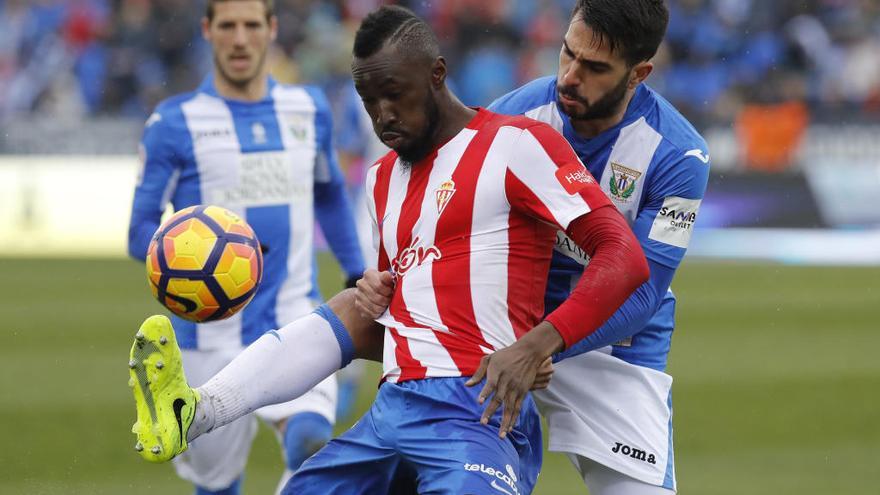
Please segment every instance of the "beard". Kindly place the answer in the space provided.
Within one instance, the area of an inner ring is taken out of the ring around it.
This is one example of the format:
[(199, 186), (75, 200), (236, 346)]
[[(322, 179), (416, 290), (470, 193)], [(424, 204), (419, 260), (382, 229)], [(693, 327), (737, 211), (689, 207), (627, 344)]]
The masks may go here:
[(401, 160), (404, 167), (409, 167), (426, 157), (433, 149), (435, 145), (434, 138), (439, 122), (439, 111), (438, 106), (433, 97), (429, 95), (425, 102), (424, 109), (424, 114), (426, 117), (426, 124), (424, 130), (418, 135), (413, 137), (410, 143), (405, 144), (395, 150)]
[(587, 99), (580, 96), (575, 89), (557, 85), (557, 92), (580, 103), (586, 108), (582, 111), (577, 113), (571, 113), (567, 112), (564, 106), (557, 102), (557, 107), (571, 119), (584, 121), (608, 118), (616, 113), (619, 109), (622, 102), (626, 95), (629, 77), (627, 73), (618, 84), (607, 93), (593, 103), (590, 103)]

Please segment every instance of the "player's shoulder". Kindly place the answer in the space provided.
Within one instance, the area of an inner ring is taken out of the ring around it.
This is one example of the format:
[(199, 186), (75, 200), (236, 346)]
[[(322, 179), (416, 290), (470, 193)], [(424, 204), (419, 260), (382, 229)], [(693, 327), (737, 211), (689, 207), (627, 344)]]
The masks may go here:
[(277, 101), (292, 105), (301, 105), (314, 108), (317, 112), (329, 112), (331, 107), (325, 91), (320, 86), (312, 84), (300, 84), (274, 83), (272, 90), (272, 97)]
[(524, 114), (537, 108), (550, 104), (555, 105), (556, 80), (556, 76), (548, 76), (536, 79), (500, 97), (490, 104), (488, 109), (497, 113), (509, 115), (515, 115)]
[[(653, 172), (649, 176), (647, 186), (655, 196), (683, 195), (689, 198), (702, 197), (708, 180), (710, 164), (710, 153), (705, 140), (689, 121), (669, 102), (650, 88), (645, 87), (646, 95), (642, 105), (642, 117), (640, 125), (650, 128), (643, 137), (649, 134), (656, 133), (657, 144), (650, 163)], [(654, 138), (647, 137), (645, 142), (651, 142)]]
[(678, 157), (682, 160), (691, 157), (708, 164), (709, 151), (706, 141), (696, 128), (667, 100), (658, 93), (649, 87), (645, 86), (650, 103), (650, 110), (646, 115), (646, 121), (662, 138), (662, 142), (670, 158)]
[(160, 101), (153, 111), (144, 123), (143, 142), (148, 149), (158, 145), (165, 146), (176, 146), (184, 141), (178, 137), (189, 135), (186, 115), (184, 109), (185, 105), (199, 97), (199, 91), (193, 91), (175, 95)]
[(183, 107), (188, 102), (198, 97), (199, 91), (192, 91), (172, 96), (160, 101), (145, 123), (145, 128), (166, 129), (172, 129), (186, 126)]
[(564, 141), (564, 137), (549, 123), (521, 114), (513, 114), (513, 115), (497, 113), (490, 110), (490, 116), (489, 120), (492, 128), (513, 128), (520, 131), (519, 136), (526, 131), (540, 141), (552, 140), (557, 138)]
[(368, 178), (375, 178), (379, 176), (387, 176), (391, 171), (398, 158), (397, 153), (393, 150), (389, 150), (386, 154), (374, 161), (371, 166), (367, 170), (367, 174)]

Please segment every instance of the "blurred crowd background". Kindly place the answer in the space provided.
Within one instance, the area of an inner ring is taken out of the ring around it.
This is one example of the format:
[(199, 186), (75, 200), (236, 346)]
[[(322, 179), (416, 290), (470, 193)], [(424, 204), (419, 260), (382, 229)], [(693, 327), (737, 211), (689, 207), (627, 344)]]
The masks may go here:
[[(871, 0), (670, 0), (671, 20), (666, 41), (656, 59), (659, 69), (649, 81), (699, 126), (732, 119), (752, 103), (804, 102), (811, 112), (835, 112), (874, 118), (880, 117), (880, 2)], [(21, 114), (112, 115), (143, 117), (165, 96), (194, 88), (212, 62), (198, 27), (204, 1), (182, 0), (0, 0), (0, 111), (5, 119)], [(469, 104), (483, 104), (530, 79), (555, 72), (561, 36), (574, 0), (415, 0), (399, 1), (429, 19), (442, 40), (462, 97)], [(315, 82), (329, 87), (348, 76), (350, 42), (360, 18), (377, 4), (377, 0), (276, 0), (281, 29), (273, 59), (274, 72), (283, 80)]]
[[(671, 15), (667, 37), (655, 59), (656, 70), (647, 81), (686, 115), (708, 140), (713, 162), (713, 176), (706, 202), (713, 204), (702, 223), (711, 226), (859, 227), (880, 225), (880, 210), (865, 207), (863, 202), (880, 195), (880, 6), (880, 0), (667, 0)], [(200, 26), (205, 0), (0, 0), (0, 155), (133, 155), (144, 120), (161, 99), (195, 88), (212, 66), (210, 49), (201, 37)], [(323, 86), (337, 112), (338, 143), (344, 144), (352, 103), (349, 71), (353, 36), (361, 18), (380, 3), (401, 3), (428, 19), (441, 40), (457, 93), (469, 105), (487, 105), (495, 98), (534, 78), (556, 73), (561, 42), (574, 0), (275, 0), (280, 32), (269, 58), (273, 75), (282, 82), (307, 82)]]

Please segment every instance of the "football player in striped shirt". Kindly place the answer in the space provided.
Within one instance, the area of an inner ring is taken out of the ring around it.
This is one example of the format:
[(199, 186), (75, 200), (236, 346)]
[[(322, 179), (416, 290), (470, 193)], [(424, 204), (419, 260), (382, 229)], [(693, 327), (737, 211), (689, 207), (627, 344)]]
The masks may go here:
[[(351, 210), (331, 141), (332, 129), (329, 103), (317, 87), (280, 85), (267, 75), (266, 54), (278, 26), (269, 0), (210, 0), (202, 28), (214, 55), (214, 70), (195, 91), (170, 98), (159, 105), (146, 124), (142, 144), (143, 167), (135, 193), (129, 233), (129, 253), (143, 261), (150, 240), (169, 201), (175, 210), (198, 204), (216, 204), (235, 211), (251, 225), (266, 250), (264, 256), (265, 270), (261, 286), (251, 303), (238, 315), (223, 321), (198, 324), (174, 317), (174, 328), (183, 352), (184, 369), (191, 383), (200, 384), (217, 372), (245, 347), (265, 333), (311, 312), (319, 302), (313, 245), (314, 222), (316, 218), (352, 285), (365, 269)], [(207, 435), (174, 462), (178, 475), (196, 485), (196, 494), (238, 494), (241, 477), (258, 423), (250, 416)], [(280, 484), (310, 455), (330, 438), (335, 417), (336, 381), (330, 376), (301, 398), (255, 411), (257, 416), (277, 430), (288, 469)]]
[[(160, 445), (161, 461), (185, 450), (188, 442), (258, 407), (294, 397), (356, 356), (376, 359), (381, 348), (385, 375), (372, 408), (356, 425), (305, 462), (284, 489), (287, 494), (386, 494), (405, 475), (421, 493), (531, 493), (541, 465), (540, 421), (528, 392), (544, 362), (599, 327), (647, 277), (647, 265), (631, 230), (561, 135), (548, 125), (523, 117), (510, 117), (464, 106), (446, 87), (446, 65), (430, 27), (409, 11), (399, 7), (383, 7), (365, 18), (355, 38), (353, 78), (379, 138), (393, 150), (377, 162), (368, 172), (367, 189), (379, 269), (395, 280), (391, 304), (376, 324), (355, 306), (355, 293), (342, 292), (312, 314), (260, 338), (202, 387), (190, 389), (182, 375), (159, 370), (149, 387), (153, 397), (160, 397), (139, 421), (156, 421), (156, 438), (145, 439)], [(571, 296), (543, 319), (543, 295), (557, 229), (565, 232), (592, 260)], [(152, 318), (141, 327), (141, 341), (154, 342), (165, 363), (178, 360), (174, 345), (161, 345), (174, 336), (167, 322)], [(468, 381), (491, 353), (485, 388), (466, 386)]]

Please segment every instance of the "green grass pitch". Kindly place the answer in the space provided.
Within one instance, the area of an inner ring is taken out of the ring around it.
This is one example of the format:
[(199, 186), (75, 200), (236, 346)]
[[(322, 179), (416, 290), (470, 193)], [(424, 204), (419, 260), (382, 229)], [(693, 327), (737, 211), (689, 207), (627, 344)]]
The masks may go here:
[[(862, 494), (875, 492), (880, 484), (880, 268), (820, 268), (688, 262), (682, 268), (673, 285), (679, 297), (678, 320), (670, 362), (674, 383), (677, 471), (681, 494)], [(177, 479), (169, 465), (147, 465), (132, 450), (134, 408), (127, 382), (127, 353), (133, 333), (143, 318), (162, 309), (150, 296), (141, 265), (128, 260), (34, 260), (0, 259), (0, 391), (0, 494), (139, 494), (160, 495), (192, 493), (187, 484)], [(275, 438), (263, 427), (253, 450), (244, 487), (248, 494), (271, 494), (281, 468)], [(587, 493), (564, 457), (548, 455), (535, 494), (556, 495)], [(378, 372), (374, 366), (365, 381), (358, 404), (361, 411), (368, 406)], [(336, 290), (336, 278), (330, 266), (321, 282), (327, 291)]]

